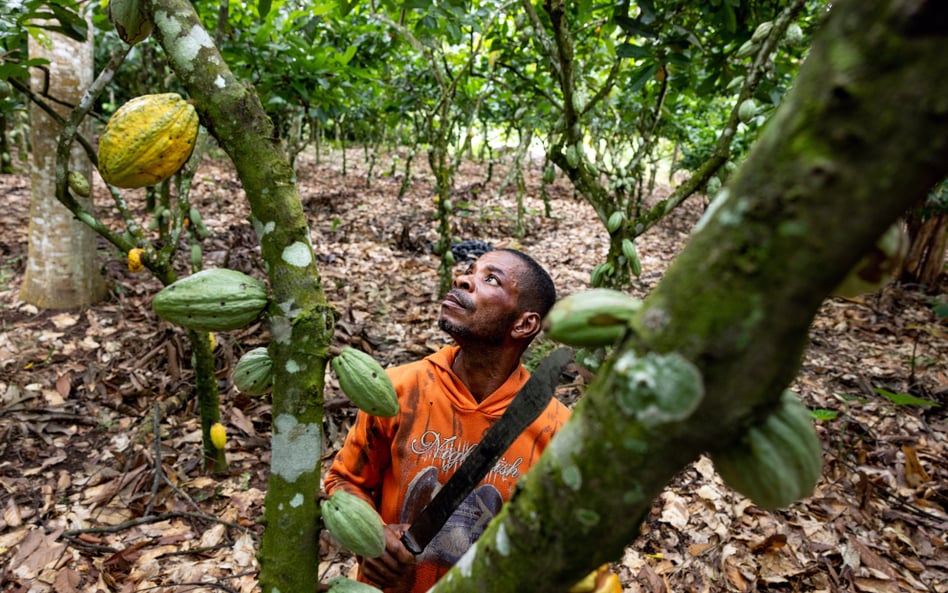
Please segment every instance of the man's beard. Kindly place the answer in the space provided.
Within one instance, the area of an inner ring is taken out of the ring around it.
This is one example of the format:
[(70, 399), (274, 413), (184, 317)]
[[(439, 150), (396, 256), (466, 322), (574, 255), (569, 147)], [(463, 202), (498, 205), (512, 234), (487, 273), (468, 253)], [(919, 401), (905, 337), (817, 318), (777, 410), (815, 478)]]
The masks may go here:
[(469, 326), (465, 325), (456, 324), (445, 318), (439, 318), (438, 323), (439, 328), (452, 337), (455, 341), (459, 342), (472, 339), (487, 345), (498, 345), (504, 342), (507, 336), (510, 327), (517, 314), (513, 311), (507, 319), (500, 320), (491, 330), (489, 334), (479, 333), (475, 333)]

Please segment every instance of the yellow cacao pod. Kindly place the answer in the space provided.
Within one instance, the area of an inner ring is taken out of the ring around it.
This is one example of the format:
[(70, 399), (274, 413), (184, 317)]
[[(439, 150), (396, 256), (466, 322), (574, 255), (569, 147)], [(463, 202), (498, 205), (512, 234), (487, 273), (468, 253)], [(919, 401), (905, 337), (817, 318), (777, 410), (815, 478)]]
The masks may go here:
[(199, 118), (193, 106), (176, 93), (165, 93), (140, 96), (128, 102), (118, 109), (110, 119), (99, 141), (98, 154), (98, 166), (103, 179), (114, 187), (135, 188), (155, 185), (174, 175), (185, 164), (192, 152), (198, 135)]
[(81, 173), (77, 171), (70, 171), (67, 176), (67, 180), (69, 188), (78, 195), (82, 197), (89, 197), (91, 193), (91, 186), (89, 180)]
[(144, 253), (144, 249), (140, 248), (133, 248), (128, 252), (127, 257), (128, 268), (131, 273), (136, 273), (142, 270), (144, 266), (142, 260), (142, 256)]
[(220, 449), (224, 449), (226, 442), (226, 430), (222, 423), (218, 422), (212, 425), (209, 432), (211, 441), (215, 448)]

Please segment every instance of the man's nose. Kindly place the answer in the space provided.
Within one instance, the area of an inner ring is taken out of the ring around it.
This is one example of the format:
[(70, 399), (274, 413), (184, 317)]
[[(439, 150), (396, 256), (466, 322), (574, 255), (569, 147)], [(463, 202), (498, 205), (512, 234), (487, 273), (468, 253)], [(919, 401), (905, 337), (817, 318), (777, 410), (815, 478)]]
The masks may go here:
[(453, 287), (458, 289), (467, 291), (471, 290), (472, 285), (471, 280), (470, 274), (462, 274), (455, 277), (453, 281)]

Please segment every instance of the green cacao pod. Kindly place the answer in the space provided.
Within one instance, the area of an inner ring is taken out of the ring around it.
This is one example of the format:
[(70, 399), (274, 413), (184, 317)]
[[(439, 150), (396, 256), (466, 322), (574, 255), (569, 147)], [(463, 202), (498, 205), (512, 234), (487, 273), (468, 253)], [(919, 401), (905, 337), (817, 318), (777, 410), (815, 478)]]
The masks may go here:
[(339, 576), (332, 579), (327, 583), (329, 586), (328, 593), (382, 593), (381, 590), (368, 584), (353, 580), (342, 576)]
[(578, 144), (574, 144), (567, 147), (565, 152), (565, 156), (568, 164), (570, 168), (576, 168), (579, 164), (580, 159), (581, 155), (579, 151)]
[(788, 27), (785, 34), (785, 40), (788, 45), (793, 46), (797, 46), (803, 43), (804, 35), (802, 28), (798, 23), (791, 23)]
[(355, 554), (371, 558), (380, 556), (385, 548), (385, 537), (383, 523), (377, 512), (368, 502), (357, 496), (342, 490), (336, 490), (329, 499), (323, 501), (320, 506), (325, 527), (341, 545)]
[(572, 347), (595, 347), (612, 345), (623, 336), (629, 322), (638, 312), (641, 306), (641, 301), (620, 291), (603, 288), (595, 288), (590, 290), (572, 294), (558, 301), (544, 319), (543, 328), (547, 337)]
[(610, 234), (615, 233), (622, 225), (625, 220), (625, 216), (623, 212), (619, 211), (616, 211), (611, 214), (607, 220), (607, 229)]
[(739, 442), (723, 450), (711, 453), (711, 457), (718, 473), (727, 484), (762, 508), (771, 510), (784, 507), (811, 494), (822, 472), (822, 449), (808, 410), (794, 393), (788, 390), (783, 393), (778, 407), (771, 411), (762, 422), (748, 429)]
[(759, 47), (759, 45), (751, 40), (747, 40), (746, 42), (739, 47), (735, 54), (735, 58), (742, 59), (748, 57), (756, 52)]
[(87, 177), (78, 171), (69, 171), (67, 178), (68, 186), (73, 192), (82, 197), (89, 197), (91, 193), (91, 186)]
[(153, 309), (159, 317), (186, 328), (201, 331), (226, 331), (244, 327), (256, 319), (264, 310), (268, 303), (266, 284), (239, 271), (226, 269), (208, 269), (193, 274), (163, 288), (153, 299)]
[(266, 347), (258, 347), (244, 353), (235, 365), (232, 375), (232, 380), (235, 386), (240, 392), (252, 395), (262, 395), (270, 389), (273, 381), (272, 361)]
[(98, 152), (98, 166), (103, 179), (114, 187), (133, 188), (155, 185), (174, 175), (189, 158), (196, 142), (199, 128), (199, 118), (193, 106), (175, 93), (166, 93), (140, 96), (127, 102), (111, 116), (99, 141)]
[(751, 38), (751, 42), (756, 43), (764, 41), (769, 35), (774, 26), (772, 21), (767, 21), (758, 25), (753, 33)]
[(631, 273), (637, 277), (641, 275), (642, 269), (641, 262), (638, 256), (634, 242), (630, 239), (626, 238), (622, 242), (622, 251), (629, 264)]
[(193, 270), (200, 270), (202, 266), (203, 256), (203, 252), (201, 246), (197, 243), (193, 243), (190, 247), (190, 259)]
[(383, 417), (393, 417), (399, 412), (399, 405), (394, 386), (381, 365), (369, 354), (351, 347), (344, 347), (338, 355), (332, 358), (331, 365), (343, 392), (358, 408), (371, 415)]
[(108, 6), (108, 14), (120, 38), (129, 45), (133, 45), (147, 38), (153, 30), (153, 24), (145, 9), (143, 0), (110, 0)]
[(752, 99), (746, 99), (740, 104), (738, 112), (739, 118), (742, 122), (747, 123), (756, 115), (757, 109), (756, 102)]
[(545, 167), (542, 178), (543, 182), (548, 184), (553, 182), (555, 179), (555, 169), (552, 165)]

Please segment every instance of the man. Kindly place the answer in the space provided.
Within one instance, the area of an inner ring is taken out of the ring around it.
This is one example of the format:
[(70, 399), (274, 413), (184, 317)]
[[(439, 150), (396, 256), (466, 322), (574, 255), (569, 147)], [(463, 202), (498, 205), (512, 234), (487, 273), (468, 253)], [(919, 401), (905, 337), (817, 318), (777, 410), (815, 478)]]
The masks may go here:
[(556, 292), (549, 274), (529, 256), (514, 249), (500, 249), (485, 253), (457, 278), (441, 305), (439, 327), (453, 338), (457, 346), (448, 346), (422, 360), (387, 370), (397, 390), (401, 412), (394, 418), (378, 418), (361, 412), (330, 468), (324, 484), (328, 494), (340, 487), (373, 503), (386, 525), (386, 551), (377, 559), (360, 558), (359, 577), (390, 592), (426, 592), (474, 542), (511, 494), (517, 480), (535, 461), (570, 414), (566, 407), (553, 398), (539, 418), (523, 432), (417, 559), (402, 544), (399, 537), (495, 421), (501, 416), (530, 375), (521, 364), (522, 354), (540, 330), (542, 319), (555, 302)]

